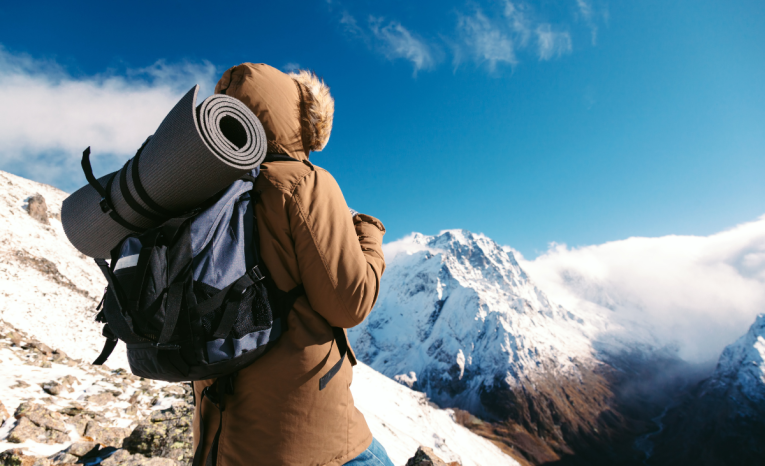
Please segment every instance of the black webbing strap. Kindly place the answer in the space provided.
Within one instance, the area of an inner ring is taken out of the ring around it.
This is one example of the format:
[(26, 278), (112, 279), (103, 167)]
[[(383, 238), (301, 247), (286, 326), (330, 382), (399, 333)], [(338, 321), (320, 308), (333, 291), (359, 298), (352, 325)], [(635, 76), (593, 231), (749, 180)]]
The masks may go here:
[(103, 335), (106, 339), (102, 350), (100, 354), (97, 358), (92, 364), (95, 365), (103, 365), (115, 348), (119, 340), (114, 335), (108, 325), (107, 323), (103, 329)]
[[(217, 463), (218, 450), (220, 435), (222, 430), (223, 416), (225, 409), (225, 396), (234, 393), (234, 384), (237, 374), (237, 372), (218, 378), (214, 383), (203, 390), (199, 401), (200, 405), (200, 440), (194, 455), (192, 466), (203, 466), (203, 459), (204, 461), (204, 466), (215, 466)], [(205, 424), (203, 411), (204, 407), (203, 401), (206, 396), (220, 412), (219, 425), (209, 452), (206, 459), (203, 458), (203, 452), (205, 441)]]
[(243, 296), (247, 289), (255, 283), (247, 273), (237, 280), (228, 292), (229, 296), (220, 322), (212, 337), (218, 339), (227, 337), (233, 326), (239, 314), (239, 309)]
[(290, 161), (299, 162), (300, 160), (294, 158), (284, 154), (267, 153), (262, 163), (272, 162), (277, 161)]
[(165, 317), (163, 326), (159, 337), (157, 341), (158, 345), (165, 345), (171, 338), (179, 317), (182, 303), (185, 283), (183, 281), (178, 283), (173, 283), (170, 287), (167, 296)]
[(128, 164), (131, 164), (129, 159), (120, 171), (120, 190), (124, 199), (133, 210), (144, 217), (157, 222), (161, 223), (168, 219), (166, 217), (152, 212), (145, 208), (137, 202), (130, 191), (127, 182), (127, 178)]
[(132, 224), (119, 215), (114, 208), (111, 198), (111, 189), (113, 181), (117, 174), (116, 172), (110, 177), (105, 188), (100, 184), (93, 174), (89, 158), (90, 154), (90, 146), (83, 153), (81, 164), (88, 183), (96, 190), (101, 197), (100, 205), (102, 212), (106, 213), (116, 222), (127, 229), (137, 232), (142, 232), (146, 230)]
[(117, 305), (116, 308), (109, 306), (104, 306), (103, 312), (114, 334), (127, 343), (139, 343), (147, 341), (140, 337), (133, 332), (132, 324), (123, 313), (122, 291), (109, 265), (104, 259), (96, 258), (95, 261), (104, 275), (108, 283), (108, 288), (113, 294)]
[(136, 192), (141, 200), (154, 211), (164, 216), (169, 218), (174, 216), (174, 213), (161, 206), (151, 198), (140, 181), (139, 168), (139, 161), (143, 150), (151, 138), (150, 135), (138, 150), (132, 161), (132, 179)]
[(281, 312), (280, 318), (281, 326), (281, 332), (283, 333), (288, 330), (288, 316), (294, 306), (295, 301), (301, 296), (305, 295), (305, 290), (303, 284), (299, 284), (288, 292), (279, 292), (283, 293), (280, 298)]
[(341, 355), (340, 359), (325, 375), (320, 378), (319, 390), (323, 390), (334, 376), (339, 372), (345, 360), (346, 356), (349, 352), (349, 348), (344, 330), (338, 327), (332, 327), (333, 335), (339, 351)]

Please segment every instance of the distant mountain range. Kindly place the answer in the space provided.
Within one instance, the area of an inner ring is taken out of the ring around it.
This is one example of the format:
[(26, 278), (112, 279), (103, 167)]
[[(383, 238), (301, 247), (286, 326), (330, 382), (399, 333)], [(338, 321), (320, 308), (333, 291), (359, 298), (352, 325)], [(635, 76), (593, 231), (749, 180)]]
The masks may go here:
[[(493, 440), (506, 444), (530, 463), (558, 462), (576, 464), (641, 464), (653, 451), (653, 442), (664, 438), (649, 434), (659, 428), (655, 419), (705, 373), (678, 358), (672, 348), (659, 347), (643, 328), (625, 329), (605, 314), (590, 310), (564, 308), (551, 301), (525, 273), (509, 248), (504, 248), (485, 236), (454, 229), (435, 236), (414, 235), (386, 247), (387, 267), (375, 311), (364, 323), (348, 332), (359, 358), (377, 370), (407, 386), (424, 391), (439, 405), (460, 408), (494, 424), (493, 429), (475, 429)], [(765, 387), (763, 380), (751, 378), (755, 386)]]

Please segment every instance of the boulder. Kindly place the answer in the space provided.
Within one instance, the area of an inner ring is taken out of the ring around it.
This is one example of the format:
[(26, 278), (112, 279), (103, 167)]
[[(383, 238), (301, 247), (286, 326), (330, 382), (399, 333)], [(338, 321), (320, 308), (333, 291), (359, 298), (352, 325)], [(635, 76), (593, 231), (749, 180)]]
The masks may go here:
[(169, 458), (182, 463), (190, 463), (193, 458), (192, 425), (193, 407), (185, 403), (179, 403), (168, 409), (154, 412), (150, 419), (138, 425), (124, 442), (122, 447), (133, 453), (138, 453), (152, 457)]
[(12, 449), (0, 453), (0, 466), (50, 466), (51, 462), (49, 459), (30, 456), (26, 456), (20, 449)]
[(456, 462), (447, 463), (434, 454), (432, 449), (424, 446), (420, 446), (413, 457), (407, 461), (406, 466), (461, 466)]
[(109, 446), (117, 448), (121, 447), (125, 438), (129, 436), (131, 433), (130, 429), (117, 427), (104, 427), (94, 420), (87, 421), (87, 424), (84, 433), (86, 437), (90, 437), (96, 442), (104, 446)]
[(41, 194), (37, 193), (27, 198), (28, 206), (28, 212), (31, 217), (40, 222), (44, 224), (50, 224), (48, 217), (48, 210), (46, 202), (44, 198)]

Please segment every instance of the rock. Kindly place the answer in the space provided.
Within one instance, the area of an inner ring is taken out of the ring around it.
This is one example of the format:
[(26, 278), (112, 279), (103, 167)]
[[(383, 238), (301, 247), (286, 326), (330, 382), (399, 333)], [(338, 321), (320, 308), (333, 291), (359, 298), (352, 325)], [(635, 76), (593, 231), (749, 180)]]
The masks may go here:
[(67, 358), (67, 354), (60, 350), (55, 350), (52, 357), (52, 361), (56, 363), (63, 363)]
[(21, 346), (22, 342), (21, 336), (16, 332), (11, 332), (8, 336), (14, 346), (19, 347)]
[(74, 456), (81, 457), (85, 455), (99, 445), (96, 441), (80, 441), (71, 445), (65, 452), (69, 454)]
[(75, 465), (79, 458), (63, 451), (53, 455), (49, 458), (52, 462), (52, 464), (57, 465)]
[(2, 402), (0, 400), (0, 427), (8, 418), (9, 420), (10, 416), (8, 412)]
[(97, 405), (104, 405), (108, 403), (116, 401), (116, 399), (111, 392), (103, 392), (98, 394), (90, 396), (86, 398), (87, 403), (91, 403)]
[(30, 440), (41, 443), (47, 443), (47, 436), (46, 429), (38, 426), (27, 418), (26, 417), (22, 417), (11, 431), (7, 439), (8, 442), (13, 443), (23, 443), (28, 440)]
[(169, 409), (154, 412), (149, 421), (138, 425), (124, 442), (122, 447), (133, 453), (139, 453), (153, 457), (169, 458), (184, 463), (189, 463), (193, 460), (192, 425), (193, 408), (185, 403), (179, 403)]
[(87, 424), (84, 435), (90, 437), (103, 446), (109, 446), (117, 448), (123, 447), (122, 446), (124, 439), (130, 435), (131, 433), (130, 429), (126, 428), (112, 427), (104, 427), (94, 420), (90, 420)]
[(28, 212), (31, 217), (40, 222), (44, 224), (50, 224), (48, 218), (47, 205), (44, 198), (41, 194), (37, 193), (28, 198)]
[(9, 388), (26, 388), (30, 386), (28, 383), (20, 379), (17, 379), (16, 383)]
[[(59, 383), (66, 387), (73, 387), (74, 385), (75, 384), (80, 385), (81, 383), (77, 378), (71, 375), (67, 375), (59, 379)], [(66, 355), (62, 352), (58, 353), (62, 355), (66, 359)], [(54, 357), (54, 362), (55, 360), (55, 355)]]
[(177, 385), (169, 385), (165, 387), (160, 390), (165, 393), (170, 395), (174, 395), (180, 397), (184, 395), (185, 391), (181, 386)]
[(51, 411), (39, 404), (23, 403), (17, 409), (15, 416), (18, 419), (25, 417), (41, 427), (65, 433), (67, 432), (66, 426), (62, 420), (62, 416), (61, 413)]
[(432, 449), (424, 446), (420, 446), (413, 457), (408, 460), (405, 466), (461, 466), (456, 462), (447, 463), (434, 454)]
[(52, 462), (48, 459), (29, 456), (24, 455), (22, 451), (18, 449), (13, 449), (0, 453), (0, 465), (5, 466), (50, 466)]
[(54, 396), (58, 396), (61, 392), (63, 388), (63, 385), (54, 381), (52, 381), (41, 384), (43, 390), (47, 393)]
[(36, 341), (32, 341), (34, 342), (30, 342), (28, 346), (33, 349), (47, 356), (51, 356), (53, 354), (53, 350), (48, 346), (43, 343)]
[(176, 466), (180, 464), (176, 461), (166, 458), (148, 458), (140, 454), (131, 454), (125, 450), (119, 450), (110, 457), (101, 462), (101, 466)]

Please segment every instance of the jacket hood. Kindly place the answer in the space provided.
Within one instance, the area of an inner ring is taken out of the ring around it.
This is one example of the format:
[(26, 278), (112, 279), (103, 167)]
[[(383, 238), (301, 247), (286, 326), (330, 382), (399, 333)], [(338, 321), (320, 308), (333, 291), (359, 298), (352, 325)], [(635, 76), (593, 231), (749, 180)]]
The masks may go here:
[(268, 152), (285, 154), (300, 160), (307, 159), (310, 151), (320, 151), (325, 147), (329, 139), (332, 127), (334, 108), (334, 101), (329, 92), (329, 87), (312, 72), (302, 70), (295, 73), (287, 74), (266, 64), (244, 63), (227, 70), (216, 85), (215, 93), (224, 94), (234, 97), (243, 102), (260, 120), (264, 128), (268, 142)]

